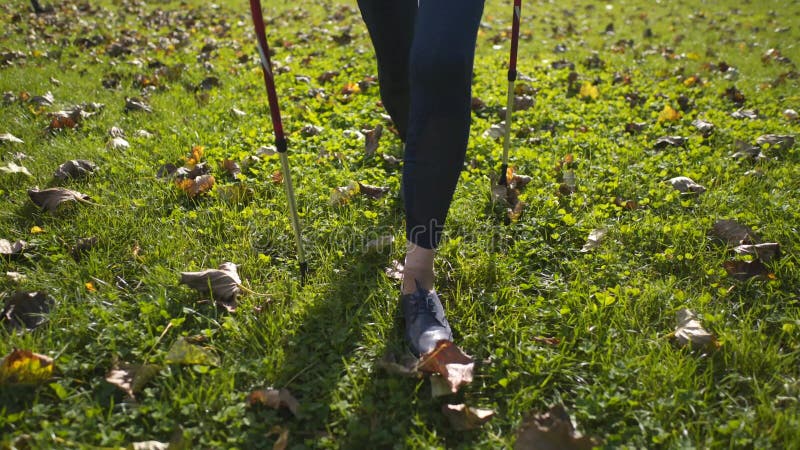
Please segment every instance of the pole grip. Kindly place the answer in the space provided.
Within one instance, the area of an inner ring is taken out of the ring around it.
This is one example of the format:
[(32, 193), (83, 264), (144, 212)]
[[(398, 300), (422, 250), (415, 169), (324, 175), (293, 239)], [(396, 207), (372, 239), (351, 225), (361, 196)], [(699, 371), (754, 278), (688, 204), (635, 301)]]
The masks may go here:
[(276, 140), (276, 147), (278, 146), (278, 142), (283, 140), (285, 144), (284, 134), (273, 74), (269, 53), (269, 48), (266, 37), (262, 10), (260, 0), (250, 0), (251, 15), (253, 20), (264, 80), (267, 92), (270, 114)]
[(521, 9), (521, 0), (514, 0), (513, 15), (512, 22), (511, 48), (508, 75), (508, 81), (515, 81), (516, 77), (516, 71), (517, 55), (519, 36)]

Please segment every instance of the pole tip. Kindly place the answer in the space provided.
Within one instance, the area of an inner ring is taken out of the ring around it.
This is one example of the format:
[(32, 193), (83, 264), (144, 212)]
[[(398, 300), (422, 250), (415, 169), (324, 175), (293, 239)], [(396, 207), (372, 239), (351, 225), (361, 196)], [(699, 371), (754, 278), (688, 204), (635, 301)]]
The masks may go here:
[(307, 280), (308, 272), (309, 269), (308, 264), (305, 260), (299, 263), (300, 274), (301, 276), (301, 284), (305, 284), (306, 280)]

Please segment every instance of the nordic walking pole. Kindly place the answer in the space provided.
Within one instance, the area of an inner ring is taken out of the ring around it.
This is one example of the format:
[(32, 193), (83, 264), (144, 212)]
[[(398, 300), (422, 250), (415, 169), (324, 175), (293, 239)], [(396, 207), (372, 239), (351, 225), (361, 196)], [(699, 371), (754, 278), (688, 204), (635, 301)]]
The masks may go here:
[(499, 185), (507, 186), (508, 182), (507, 177), (509, 146), (510, 148), (510, 134), (512, 114), (514, 103), (514, 94), (515, 82), (517, 75), (516, 69), (521, 9), (521, 0), (514, 0), (511, 45), (508, 72), (508, 84), (507, 105), (505, 121), (505, 131), (501, 171)]
[(268, 99), (269, 107), (275, 138), (275, 144), (280, 157), (285, 186), (297, 248), (301, 279), (305, 280), (308, 270), (308, 266), (302, 242), (300, 224), (287, 156), (287, 142), (284, 134), (271, 64), (269, 57), (269, 49), (266, 37), (260, 0), (250, 0), (251, 13), (257, 39), (257, 43)]

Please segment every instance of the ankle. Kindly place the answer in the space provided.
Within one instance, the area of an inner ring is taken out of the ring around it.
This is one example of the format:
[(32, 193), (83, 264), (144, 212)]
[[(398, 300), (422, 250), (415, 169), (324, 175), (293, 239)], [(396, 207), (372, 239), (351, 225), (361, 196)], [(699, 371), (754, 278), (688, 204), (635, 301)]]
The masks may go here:
[(402, 294), (407, 294), (415, 292), (419, 288), (426, 290), (433, 290), (434, 273), (433, 266), (434, 250), (420, 247), (409, 243), (405, 260), (401, 290)]

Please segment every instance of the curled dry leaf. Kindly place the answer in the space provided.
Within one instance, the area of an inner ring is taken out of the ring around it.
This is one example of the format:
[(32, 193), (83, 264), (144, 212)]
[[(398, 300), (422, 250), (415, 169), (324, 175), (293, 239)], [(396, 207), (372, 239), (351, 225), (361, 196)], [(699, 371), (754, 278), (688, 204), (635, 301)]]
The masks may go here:
[(113, 137), (106, 145), (107, 149), (114, 150), (122, 150), (130, 148), (130, 144), (125, 138), (121, 137)]
[(193, 198), (203, 194), (205, 194), (212, 190), (215, 184), (215, 179), (213, 175), (207, 174), (192, 178), (175, 179), (175, 183), (177, 187), (188, 195), (188, 197)]
[(703, 328), (696, 315), (690, 309), (682, 309), (676, 312), (677, 327), (673, 334), (673, 338), (677, 345), (682, 347), (688, 345), (698, 349), (711, 348), (716, 348), (720, 345), (717, 341), (715, 336)]
[(182, 337), (176, 340), (170, 348), (164, 361), (168, 364), (192, 365), (219, 366), (220, 362), (219, 357), (211, 351), (207, 349), (190, 343)]
[(797, 120), (800, 116), (796, 110), (792, 109), (785, 109), (782, 114), (788, 120), (792, 121)]
[(751, 255), (765, 263), (767, 263), (777, 256), (780, 256), (780, 243), (763, 243), (761, 244), (740, 245), (734, 248), (734, 250), (737, 254), (744, 255)]
[(546, 413), (529, 414), (520, 425), (516, 434), (515, 450), (588, 450), (600, 444), (597, 440), (577, 433), (568, 413), (562, 405), (554, 405)]
[(220, 265), (218, 269), (209, 269), (197, 272), (182, 272), (180, 282), (198, 291), (203, 294), (211, 293), (212, 297), (216, 300), (228, 303), (235, 302), (236, 298), (241, 291), (241, 280), (237, 272), (237, 265), (231, 262), (225, 262)]
[(728, 245), (736, 246), (758, 244), (760, 240), (757, 235), (750, 227), (740, 224), (733, 220), (724, 219), (718, 220), (712, 225), (711, 235), (720, 239)]
[(361, 130), (365, 137), (365, 154), (368, 156), (372, 156), (376, 151), (378, 147), (383, 131), (383, 126), (379, 123), (374, 129), (370, 130)]
[(351, 181), (347, 186), (338, 187), (333, 189), (331, 193), (330, 201), (331, 205), (336, 206), (343, 205), (347, 203), (360, 192), (360, 183), (354, 182)]
[(483, 138), (488, 138), (497, 139), (504, 136), (506, 131), (506, 127), (505, 120), (501, 122), (493, 125), (487, 130), (483, 134)]
[(87, 160), (80, 159), (76, 160), (70, 160), (60, 165), (54, 174), (54, 177), (61, 180), (72, 179), (78, 179), (87, 177), (93, 174), (97, 169), (97, 165), (91, 161)]
[(561, 343), (561, 339), (554, 337), (550, 337), (538, 336), (532, 338), (534, 342), (540, 343), (541, 344), (551, 346), (557, 346)]
[(77, 239), (76, 243), (70, 250), (71, 255), (78, 261), (82, 256), (88, 252), (97, 245), (99, 241), (99, 237), (87, 237)]
[(385, 163), (390, 166), (394, 166), (399, 165), (403, 161), (392, 155), (387, 154), (383, 154), (381, 155)]
[(49, 212), (56, 212), (63, 203), (76, 202), (88, 203), (89, 196), (76, 191), (63, 188), (50, 188), (42, 190), (32, 189), (27, 191), (34, 204)]
[(152, 109), (143, 99), (135, 97), (127, 97), (125, 105), (125, 112), (143, 111), (148, 113), (152, 113)]
[(730, 114), (732, 118), (739, 119), (747, 119), (754, 120), (758, 118), (758, 111), (750, 109), (738, 109)]
[(713, 131), (715, 127), (712, 123), (699, 119), (697, 119), (692, 122), (692, 124), (703, 136), (708, 137)]
[(478, 428), (491, 419), (495, 414), (494, 410), (486, 409), (473, 408), (464, 404), (460, 404), (454, 405), (446, 404), (442, 406), (442, 411), (444, 415), (448, 420), (453, 429), (460, 431), (472, 430)]
[(241, 174), (241, 168), (238, 163), (230, 159), (224, 159), (220, 164), (221, 169), (230, 175), (230, 176), (235, 177)]
[(0, 362), (0, 385), (7, 384), (39, 384), (48, 380), (51, 378), (54, 370), (54, 362), (52, 358), (26, 350), (13, 349), (10, 354), (5, 357)]
[(43, 324), (47, 321), (47, 315), (55, 302), (45, 292), (18, 292), (5, 299), (4, 306), (0, 320), (13, 329), (23, 328), (31, 330)]
[(723, 267), (730, 276), (738, 280), (744, 281), (753, 278), (762, 279), (769, 279), (771, 275), (767, 267), (758, 258), (751, 261), (733, 260), (724, 262)]
[(110, 370), (105, 379), (109, 383), (116, 386), (125, 392), (129, 397), (134, 398), (136, 393), (140, 392), (143, 387), (161, 370), (161, 366), (150, 364), (137, 365), (123, 364), (118, 367)]
[(21, 139), (9, 133), (3, 133), (1, 134), (0, 135), (0, 143), (23, 143), (25, 142)]
[(590, 232), (588, 236), (587, 241), (580, 251), (585, 253), (598, 248), (607, 233), (607, 229), (595, 229)]
[(23, 274), (18, 272), (12, 271), (10, 272), (5, 272), (5, 276), (12, 282), (14, 283), (19, 284), (26, 280), (28, 278)]
[(4, 166), (0, 166), (0, 173), (12, 175), (23, 175), (28, 177), (32, 177), (32, 175), (26, 167), (18, 165), (13, 162), (9, 162)]
[(270, 388), (266, 389), (252, 391), (247, 398), (247, 402), (250, 406), (263, 405), (274, 409), (287, 408), (293, 415), (297, 416), (300, 406), (298, 402), (287, 389), (277, 389)]
[(792, 148), (795, 143), (795, 137), (791, 135), (765, 134), (760, 136), (756, 140), (756, 144), (760, 146), (768, 145), (772, 149), (776, 149), (779, 151), (784, 151)]
[(687, 141), (687, 138), (680, 136), (667, 136), (659, 138), (655, 141), (654, 146), (655, 149), (660, 150), (664, 149), (668, 147), (681, 147), (685, 145)]
[(316, 136), (320, 134), (324, 131), (324, 128), (320, 126), (316, 126), (311, 124), (306, 125), (300, 130), (302, 135), (306, 137)]
[(705, 187), (697, 183), (689, 177), (679, 176), (667, 180), (674, 188), (682, 193), (697, 194), (702, 193), (706, 191)]
[(381, 198), (387, 194), (391, 190), (387, 187), (376, 186), (365, 184), (359, 182), (359, 192), (365, 196), (376, 200)]
[(285, 450), (288, 445), (289, 433), (289, 429), (281, 426), (275, 425), (270, 430), (269, 435), (273, 434), (277, 434), (278, 436), (277, 440), (273, 444), (272, 450)]
[(731, 156), (732, 158), (739, 159), (761, 159), (766, 157), (761, 151), (761, 149), (757, 146), (752, 145), (744, 141), (738, 139), (734, 141), (734, 148), (736, 151)]
[(474, 360), (466, 354), (452, 342), (447, 340), (440, 340), (432, 351), (421, 356), (416, 368), (421, 372), (441, 375), (447, 382), (452, 393), (456, 393), (461, 386), (469, 383), (473, 380)]
[(112, 126), (109, 130), (109, 136), (113, 138), (125, 138), (125, 134), (124, 130), (116, 126)]

